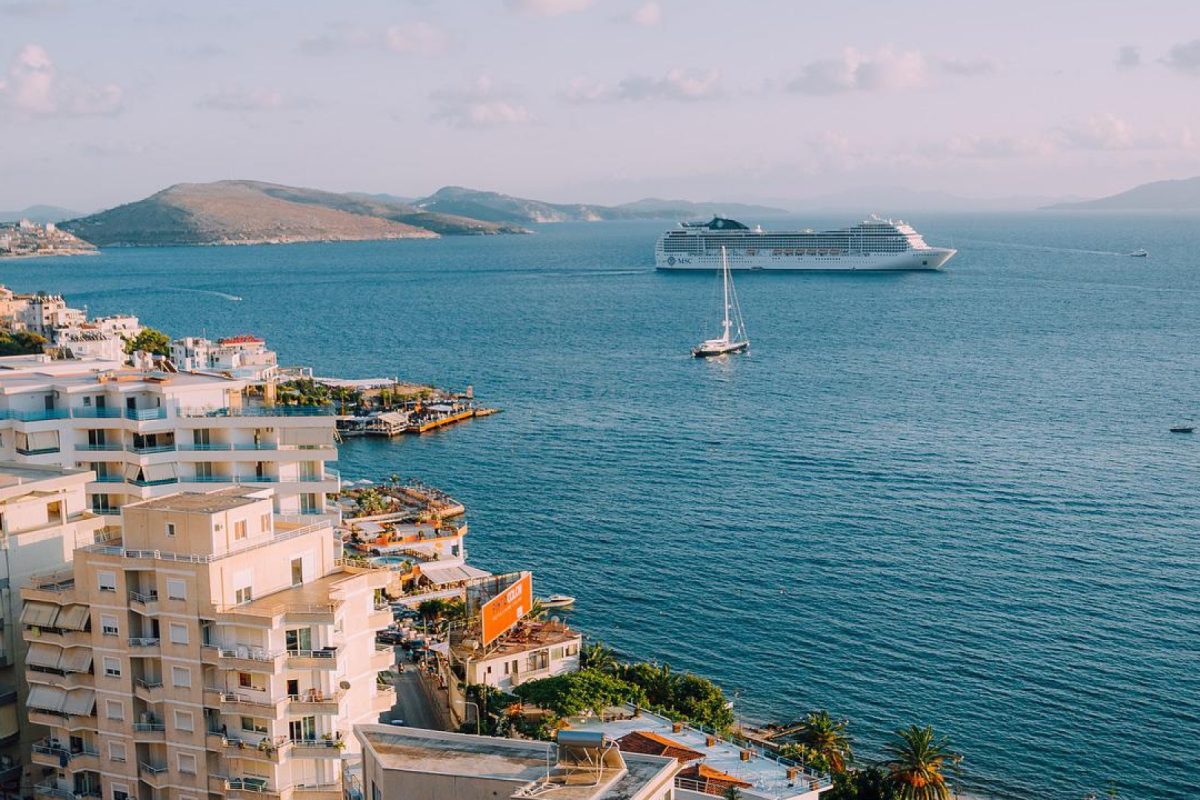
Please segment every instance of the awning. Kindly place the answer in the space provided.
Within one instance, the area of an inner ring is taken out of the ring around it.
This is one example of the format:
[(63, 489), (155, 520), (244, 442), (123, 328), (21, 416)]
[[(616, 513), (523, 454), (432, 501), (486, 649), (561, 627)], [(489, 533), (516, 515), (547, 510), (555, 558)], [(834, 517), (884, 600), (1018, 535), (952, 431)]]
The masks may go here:
[(60, 612), (56, 624), (59, 629), (82, 631), (86, 626), (90, 616), (90, 610), (89, 606), (75, 605), (64, 607)]
[(66, 702), (66, 691), (60, 688), (41, 685), (32, 685), (26, 702), (28, 708), (54, 712), (61, 712)]
[(142, 472), (142, 468), (137, 464), (126, 464), (124, 468), (124, 475), (127, 480), (131, 481), (139, 479), (139, 476)]
[(447, 404), (436, 404), (429, 406), (430, 410), (441, 413), (448, 413), (454, 410), (454, 406)]
[(351, 521), (351, 524), (358, 529), (361, 534), (368, 537), (375, 537), (384, 532), (384, 527), (378, 523), (370, 522), (355, 522)]
[(169, 463), (165, 464), (154, 464), (148, 465), (143, 468), (146, 481), (150, 482), (157, 481), (170, 480), (176, 477), (175, 465)]
[(57, 431), (42, 431), (36, 432), (28, 433), (28, 449), (32, 450), (55, 449), (59, 447), (59, 439)]
[(82, 688), (70, 691), (67, 695), (63, 710), (68, 714), (74, 716), (89, 716), (94, 713), (95, 705), (95, 693), (93, 689)]
[(59, 669), (63, 651), (61, 647), (40, 642), (30, 643), (26, 658), (27, 664), (50, 669)]
[(296, 446), (333, 447), (334, 430), (332, 426), (328, 427), (320, 427), (281, 428), (279, 434), (280, 444)]
[(91, 647), (72, 647), (65, 650), (62, 655), (60, 668), (66, 671), (80, 673), (86, 673), (91, 669), (93, 658)]
[(30, 601), (25, 604), (21, 617), (21, 621), (23, 625), (45, 628), (53, 628), (59, 614), (59, 606), (35, 601)]
[(440, 585), (489, 576), (493, 573), (465, 564), (451, 565), (419, 564), (420, 574), (435, 584)]

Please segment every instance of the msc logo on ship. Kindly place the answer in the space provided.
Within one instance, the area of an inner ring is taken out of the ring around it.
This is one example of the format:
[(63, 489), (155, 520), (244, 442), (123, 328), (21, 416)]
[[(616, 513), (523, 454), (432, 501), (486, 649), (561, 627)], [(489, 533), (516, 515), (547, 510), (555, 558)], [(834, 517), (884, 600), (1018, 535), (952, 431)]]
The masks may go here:
[(668, 265), (673, 266), (676, 264), (676, 260), (674, 256), (670, 256), (667, 260)]

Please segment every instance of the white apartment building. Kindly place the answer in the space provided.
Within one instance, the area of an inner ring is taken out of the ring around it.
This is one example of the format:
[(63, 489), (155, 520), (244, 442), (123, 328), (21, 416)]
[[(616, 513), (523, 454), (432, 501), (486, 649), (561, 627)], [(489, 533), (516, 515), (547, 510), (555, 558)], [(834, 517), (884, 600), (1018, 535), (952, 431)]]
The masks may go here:
[(214, 343), (206, 338), (190, 337), (174, 340), (171, 344), (171, 360), (181, 371), (212, 371), (228, 373), (235, 377), (258, 381), (274, 376), (278, 371), (277, 354), (266, 347), (265, 340), (249, 334), (223, 338)]
[(26, 683), (22, 680), (27, 648), (21, 633), (22, 604), (18, 590), (31, 576), (70, 564), (75, 548), (95, 544), (106, 519), (87, 511), (86, 485), (93, 475), (84, 470), (0, 463), (0, 789), (13, 796), (20, 792), (22, 780), (22, 756), (27, 757), (32, 740), (30, 726), (21, 724), (25, 718)]
[(209, 374), (173, 373), (128, 368), (105, 360), (52, 361), (43, 355), (0, 358), (0, 460), (91, 469), (97, 474), (87, 487), (90, 508), (96, 513), (117, 515), (124, 504), (183, 490), (203, 490), (232, 485), (273, 487), (276, 511), (285, 514), (337, 514), (329, 498), (340, 489), (339, 475), (325, 464), (336, 460), (335, 421), (327, 409), (266, 404), (250, 392), (248, 381)]
[(23, 590), (25, 635), (28, 642), (29, 722), (50, 729), (33, 747), (34, 797), (43, 800), (95, 797), (105, 800), (179, 800), (220, 797), (233, 800), (342, 800), (342, 759), (360, 750), (351, 726), (374, 721), (395, 704), (395, 689), (379, 675), (394, 665), (393, 649), (376, 645), (375, 634), (393, 620), (385, 591), (391, 577), (386, 570), (347, 567), (340, 559), (328, 519), (307, 525), (273, 516), (270, 491), (234, 488), (207, 493), (181, 493), (125, 506), (121, 541), (79, 549), (71, 570), (36, 578)]

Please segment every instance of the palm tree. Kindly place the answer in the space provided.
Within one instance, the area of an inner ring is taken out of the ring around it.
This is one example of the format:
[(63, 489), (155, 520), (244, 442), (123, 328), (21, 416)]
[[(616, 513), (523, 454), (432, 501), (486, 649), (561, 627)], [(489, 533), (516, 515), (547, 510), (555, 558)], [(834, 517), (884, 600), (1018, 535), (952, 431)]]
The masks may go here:
[(611, 672), (616, 668), (617, 664), (614, 651), (602, 642), (598, 641), (584, 647), (581, 654), (583, 667), (597, 670), (603, 672)]
[(809, 750), (823, 759), (832, 773), (844, 772), (852, 758), (852, 748), (851, 741), (846, 731), (847, 721), (835, 721), (826, 710), (809, 712), (799, 727), (797, 741)]
[(895, 740), (884, 748), (891, 757), (882, 763), (888, 772), (888, 779), (896, 788), (900, 800), (951, 800), (951, 791), (942, 770), (948, 765), (955, 766), (961, 761), (962, 756), (950, 749), (949, 737), (937, 737), (932, 726), (911, 726), (895, 730)]

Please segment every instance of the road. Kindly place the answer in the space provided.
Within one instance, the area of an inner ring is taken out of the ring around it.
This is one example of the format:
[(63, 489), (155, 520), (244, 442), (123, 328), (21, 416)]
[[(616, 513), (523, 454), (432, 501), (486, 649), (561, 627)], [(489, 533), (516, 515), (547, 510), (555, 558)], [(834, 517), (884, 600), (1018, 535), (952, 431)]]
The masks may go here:
[(397, 675), (395, 683), (397, 702), (391, 711), (384, 715), (382, 721), (389, 721), (393, 719), (403, 719), (407, 726), (436, 730), (441, 729), (438, 715), (431, 706), (428, 698), (421, 686), (417, 668), (410, 663), (402, 674)]

